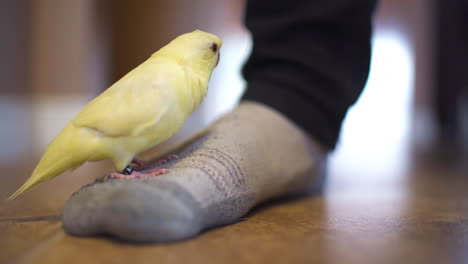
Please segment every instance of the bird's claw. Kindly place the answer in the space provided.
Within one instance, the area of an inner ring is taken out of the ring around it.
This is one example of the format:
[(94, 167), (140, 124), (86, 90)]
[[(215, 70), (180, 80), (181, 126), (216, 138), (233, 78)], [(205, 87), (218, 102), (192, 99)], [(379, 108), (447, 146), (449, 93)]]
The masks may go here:
[(164, 169), (158, 169), (146, 172), (142, 172), (134, 171), (130, 174), (128, 175), (115, 172), (108, 175), (108, 178), (113, 179), (141, 179), (148, 178), (160, 175), (166, 174), (170, 172), (168, 169), (162, 168)]

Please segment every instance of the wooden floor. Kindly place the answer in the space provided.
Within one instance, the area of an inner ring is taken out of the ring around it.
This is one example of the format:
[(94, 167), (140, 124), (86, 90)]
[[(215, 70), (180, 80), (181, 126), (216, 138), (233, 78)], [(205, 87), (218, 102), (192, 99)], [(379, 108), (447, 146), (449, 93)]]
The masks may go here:
[[(63, 205), (72, 192), (93, 179), (65, 175), (26, 194), (20, 199), (10, 202), (4, 200), (24, 179), (32, 166), (16, 164), (2, 170), (3, 177), (0, 189), (0, 263), (205, 263), (412, 263), (468, 263), (468, 175), (466, 168), (458, 171), (453, 167), (443, 168), (425, 160), (419, 162), (409, 157), (407, 169), (399, 174), (386, 177), (379, 175), (349, 175), (343, 169), (341, 174), (332, 169), (324, 193), (294, 199), (275, 202), (257, 209), (240, 222), (204, 232), (199, 236), (187, 241), (169, 244), (149, 244), (142, 245), (128, 244), (104, 237), (79, 238), (64, 234), (59, 216)], [(99, 174), (107, 170), (106, 166), (87, 165), (74, 174)]]

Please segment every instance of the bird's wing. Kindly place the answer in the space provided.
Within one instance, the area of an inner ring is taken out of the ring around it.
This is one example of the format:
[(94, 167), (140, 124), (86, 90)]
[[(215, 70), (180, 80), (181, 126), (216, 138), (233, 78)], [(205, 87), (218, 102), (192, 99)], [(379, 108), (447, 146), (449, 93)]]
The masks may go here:
[(96, 130), (104, 136), (113, 137), (122, 137), (135, 135), (147, 127), (155, 124), (168, 110), (172, 101), (170, 97), (172, 93), (168, 90), (175, 84), (166, 78), (162, 78), (152, 70), (147, 67), (138, 67), (120, 80), (82, 109), (82, 110), (72, 121), (76, 127), (84, 127)]

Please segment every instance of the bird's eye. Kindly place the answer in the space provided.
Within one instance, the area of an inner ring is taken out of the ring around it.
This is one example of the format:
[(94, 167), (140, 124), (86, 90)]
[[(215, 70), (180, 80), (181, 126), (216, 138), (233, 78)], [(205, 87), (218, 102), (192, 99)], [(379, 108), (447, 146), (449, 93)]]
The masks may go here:
[(211, 50), (215, 53), (216, 53), (218, 49), (218, 45), (216, 43), (212, 43), (210, 47)]

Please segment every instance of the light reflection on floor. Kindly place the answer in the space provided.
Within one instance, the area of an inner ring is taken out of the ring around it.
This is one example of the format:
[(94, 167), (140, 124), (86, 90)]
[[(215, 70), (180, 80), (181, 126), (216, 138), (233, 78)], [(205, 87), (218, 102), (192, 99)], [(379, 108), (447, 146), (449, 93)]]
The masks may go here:
[(386, 31), (380, 31), (375, 34), (373, 41), (373, 51), (370, 74), (365, 90), (355, 106), (351, 108), (344, 123), (340, 141), (336, 152), (332, 155), (330, 167), (331, 175), (353, 175), (353, 179), (348, 179), (350, 184), (362, 181), (394, 181), (396, 177), (401, 177), (404, 173), (407, 159), (406, 150), (409, 135), (414, 65), (413, 57), (405, 40), (398, 32)]
[[(407, 216), (410, 209), (407, 198), (409, 194), (407, 179), (408, 146), (410, 133), (410, 124), (414, 62), (411, 52), (404, 38), (396, 32), (386, 31), (378, 31), (374, 36), (370, 75), (365, 89), (357, 103), (350, 111), (344, 123), (340, 142), (336, 151), (331, 157), (329, 167), (328, 182), (324, 191), (328, 229), (344, 233), (346, 239), (325, 240), (324, 247), (332, 250), (338, 248), (348, 248), (350, 240), (355, 245), (371, 246), (385, 259), (391, 256), (400, 255), (402, 249), (393, 246), (395, 238), (404, 237), (404, 232), (397, 228), (392, 231), (392, 235), (386, 235), (385, 225), (391, 226)], [(327, 256), (333, 262), (343, 262), (343, 256), (354, 256), (348, 252), (344, 251)]]

